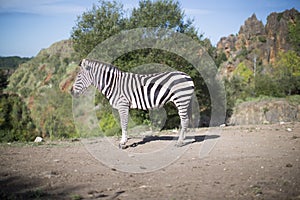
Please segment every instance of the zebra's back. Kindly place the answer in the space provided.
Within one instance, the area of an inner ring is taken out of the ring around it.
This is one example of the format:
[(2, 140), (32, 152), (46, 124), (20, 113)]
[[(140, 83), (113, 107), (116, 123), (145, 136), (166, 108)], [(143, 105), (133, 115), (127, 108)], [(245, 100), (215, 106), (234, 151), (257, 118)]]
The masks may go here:
[(119, 86), (121, 91), (120, 95), (125, 97), (128, 100), (130, 108), (140, 109), (145, 110), (162, 107), (165, 103), (169, 101), (180, 100), (189, 102), (194, 91), (194, 84), (191, 78), (187, 74), (177, 71), (172, 72), (168, 72), (153, 74), (145, 75), (129, 73), (124, 73), (121, 79), (121, 83)]

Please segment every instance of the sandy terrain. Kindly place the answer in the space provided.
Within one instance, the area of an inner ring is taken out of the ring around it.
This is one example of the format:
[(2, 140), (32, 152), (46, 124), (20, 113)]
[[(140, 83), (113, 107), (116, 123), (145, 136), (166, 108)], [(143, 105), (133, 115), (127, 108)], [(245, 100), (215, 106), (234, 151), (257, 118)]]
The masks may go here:
[[(127, 199), (231, 199), (300, 199), (300, 123), (286, 123), (282, 125), (240, 126), (222, 128), (220, 134), (205, 138), (207, 129), (197, 129), (195, 141), (182, 148), (188, 148), (177, 160), (160, 169), (144, 173), (133, 173), (123, 172), (116, 168), (102, 164), (81, 141), (45, 142), (41, 144), (0, 144), (0, 151), (1, 166), (0, 171), (0, 199)], [(148, 137), (148, 139), (136, 138), (129, 140), (128, 148), (120, 151), (130, 154), (148, 152), (166, 146), (173, 141), (163, 132), (161, 136)], [(200, 158), (201, 147), (208, 141), (215, 143), (214, 147), (206, 157)], [(110, 140), (117, 142), (116, 138), (110, 138)], [(142, 165), (140, 169), (147, 171)]]

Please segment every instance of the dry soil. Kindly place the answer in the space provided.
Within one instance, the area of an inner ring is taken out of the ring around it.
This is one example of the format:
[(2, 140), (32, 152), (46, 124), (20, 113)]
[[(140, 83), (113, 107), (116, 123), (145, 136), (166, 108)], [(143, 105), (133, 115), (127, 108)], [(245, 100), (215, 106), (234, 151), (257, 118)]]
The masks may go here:
[[(0, 157), (1, 161), (0, 178), (0, 199), (7, 199), (124, 199), (128, 200), (135, 199), (300, 199), (300, 123), (287, 123), (283, 124), (223, 127), (219, 135), (206, 139), (215, 140), (215, 145), (211, 152), (205, 158), (199, 158), (199, 153), (205, 142), (206, 129), (196, 129), (196, 139), (193, 143), (187, 144), (188, 149), (178, 160), (167, 166), (153, 172), (141, 173), (131, 173), (123, 172), (103, 164), (90, 154), (85, 145), (80, 141), (67, 141), (45, 142), (41, 144), (30, 143), (26, 144), (14, 143), (0, 145)], [(128, 141), (128, 148), (120, 151), (131, 152), (136, 151), (140, 153), (158, 148), (170, 142), (167, 136), (163, 136), (167, 132), (162, 132), (160, 136), (147, 137), (149, 139), (135, 138)]]

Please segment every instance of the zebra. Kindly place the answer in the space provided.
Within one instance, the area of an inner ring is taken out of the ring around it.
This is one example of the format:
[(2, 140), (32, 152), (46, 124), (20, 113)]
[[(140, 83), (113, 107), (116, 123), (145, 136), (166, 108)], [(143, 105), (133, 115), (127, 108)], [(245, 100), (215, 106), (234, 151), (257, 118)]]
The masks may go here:
[(110, 64), (90, 59), (83, 59), (80, 63), (80, 69), (75, 79), (75, 81), (70, 91), (72, 95), (76, 97), (84, 93), (91, 84), (98, 89), (108, 100), (112, 107), (118, 110), (122, 132), (122, 136), (119, 145), (120, 148), (124, 147), (127, 141), (127, 132), (129, 109), (135, 109), (148, 110), (162, 107), (169, 101), (174, 103), (178, 110), (179, 118), (180, 116), (181, 127), (177, 143), (178, 146), (182, 146), (185, 137), (185, 133), (188, 127), (189, 121), (188, 111), (194, 90), (194, 84), (192, 78), (183, 72), (177, 71), (148, 74), (138, 74), (120, 71), (117, 67)]

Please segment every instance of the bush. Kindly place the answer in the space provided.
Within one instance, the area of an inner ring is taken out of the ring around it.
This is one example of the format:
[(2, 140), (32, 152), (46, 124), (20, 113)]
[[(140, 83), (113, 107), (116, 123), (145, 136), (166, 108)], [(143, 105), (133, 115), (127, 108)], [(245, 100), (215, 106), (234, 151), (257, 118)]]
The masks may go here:
[(255, 78), (255, 92), (256, 96), (262, 96), (260, 95), (269, 96), (278, 97), (282, 97), (285, 95), (283, 91), (282, 90), (281, 86), (278, 81), (271, 76), (262, 74), (263, 75), (257, 75)]
[(259, 36), (258, 39), (260, 42), (265, 43), (267, 42), (267, 40), (266, 36)]
[(300, 105), (300, 95), (294, 95), (290, 96), (288, 96), (285, 98), (289, 101), (288, 102), (294, 105)]
[(30, 116), (30, 113), (25, 104), (19, 96), (15, 95), (10, 95), (4, 94), (0, 96), (0, 142), (26, 141), (31, 141), (38, 135), (33, 122)]
[(104, 112), (100, 119), (99, 126), (100, 124), (100, 130), (104, 132), (105, 134), (105, 135), (109, 136), (118, 135), (116, 134), (120, 133), (120, 128), (115, 119), (114, 115), (112, 113)]

